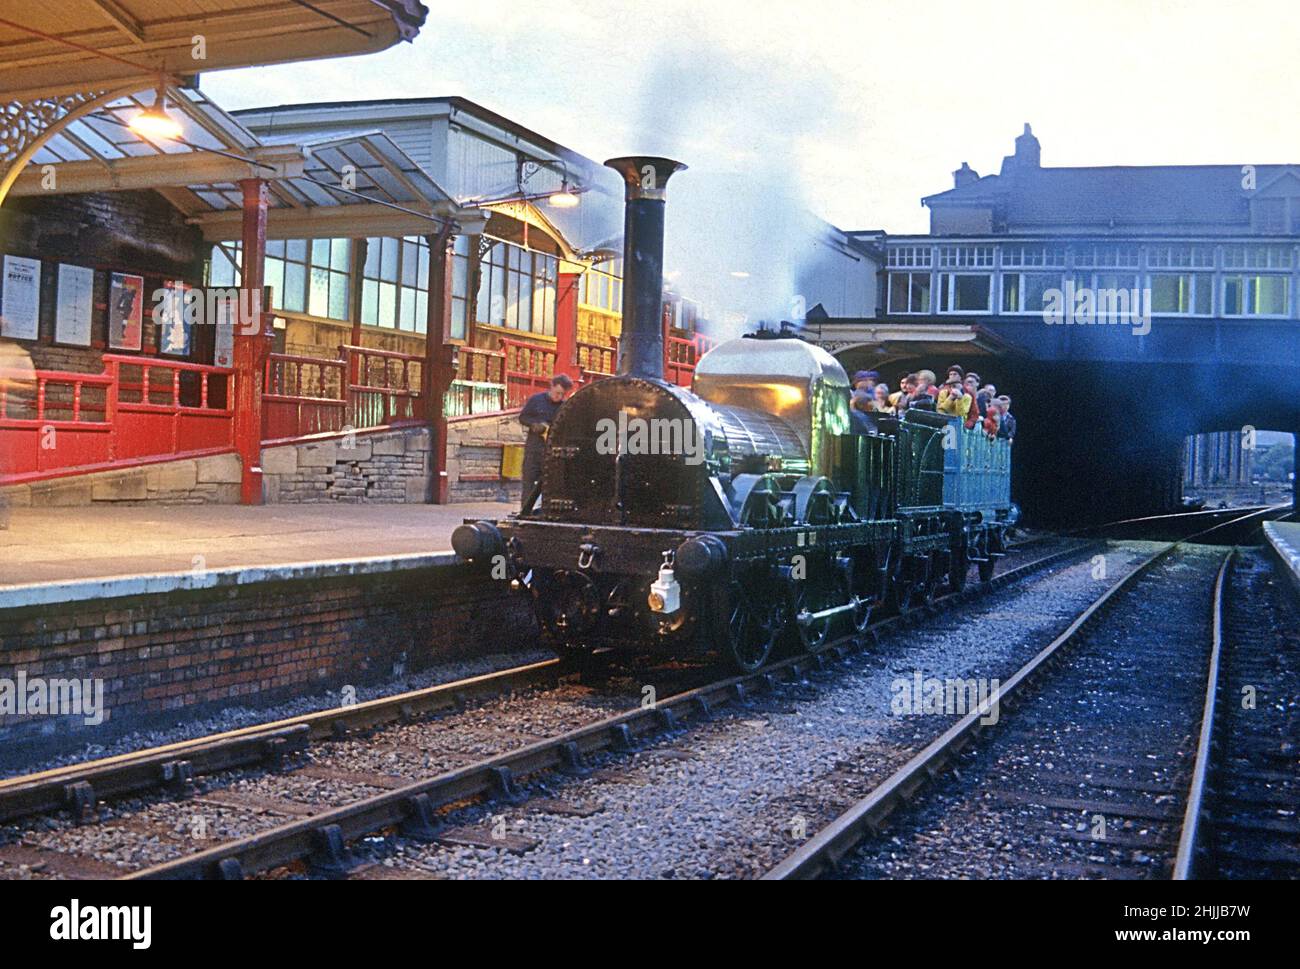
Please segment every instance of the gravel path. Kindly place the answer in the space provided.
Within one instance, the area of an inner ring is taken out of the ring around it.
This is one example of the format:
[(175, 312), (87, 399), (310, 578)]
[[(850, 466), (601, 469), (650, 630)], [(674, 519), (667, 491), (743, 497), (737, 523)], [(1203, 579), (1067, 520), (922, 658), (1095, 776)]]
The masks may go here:
[[(635, 755), (596, 757), (593, 776), (580, 780), (551, 775), (527, 788), (534, 799), (516, 808), (496, 803), (467, 807), (449, 817), (448, 842), (426, 845), (396, 837), (366, 839), (357, 851), (379, 869), (438, 877), (587, 878), (751, 878), (769, 869), (795, 846), (797, 830), (812, 834), (956, 719), (956, 715), (896, 716), (890, 706), (913, 677), (1007, 677), (1115, 579), (1151, 553), (1155, 546), (1127, 542), (1106, 553), (1106, 579), (1097, 578), (1092, 561), (1057, 568), (928, 620), (919, 627), (885, 634), (876, 650), (854, 656), (846, 666), (719, 711), (714, 720), (668, 737)], [(487, 846), (449, 843), (479, 840)]]

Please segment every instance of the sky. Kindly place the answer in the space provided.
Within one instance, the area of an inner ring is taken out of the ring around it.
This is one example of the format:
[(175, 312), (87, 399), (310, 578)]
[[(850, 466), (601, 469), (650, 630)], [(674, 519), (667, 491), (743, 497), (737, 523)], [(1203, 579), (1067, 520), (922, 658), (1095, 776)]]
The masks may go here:
[(1213, 2), (1162, 0), (1003, 0), (982, 4), (944, 0), (682, 0), (574, 2), (567, 0), (425, 0), (431, 14), (416, 42), (364, 57), (203, 75), (202, 87), (228, 110), (274, 103), (453, 95), (464, 96), (597, 160), (625, 153), (666, 153), (707, 174), (762, 183), (775, 177), (819, 216), (845, 229), (883, 228), (898, 233), (927, 230), (920, 197), (951, 188), (951, 172), (965, 160), (982, 174), (995, 172), (1027, 121), (1041, 141), (1043, 165), (1300, 163), (1300, 131), (1289, 111), (1300, 99), (1300, 71), (1295, 70), (1300, 5), (1288, 0)]

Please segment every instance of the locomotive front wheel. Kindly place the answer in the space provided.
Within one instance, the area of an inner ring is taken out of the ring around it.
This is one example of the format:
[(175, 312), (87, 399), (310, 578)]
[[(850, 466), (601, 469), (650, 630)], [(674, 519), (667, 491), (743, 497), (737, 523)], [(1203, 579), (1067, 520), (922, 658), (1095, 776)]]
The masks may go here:
[(770, 657), (781, 625), (772, 607), (762, 607), (737, 583), (732, 583), (723, 613), (725, 619), (723, 631), (727, 656), (742, 672), (754, 672), (763, 666)]

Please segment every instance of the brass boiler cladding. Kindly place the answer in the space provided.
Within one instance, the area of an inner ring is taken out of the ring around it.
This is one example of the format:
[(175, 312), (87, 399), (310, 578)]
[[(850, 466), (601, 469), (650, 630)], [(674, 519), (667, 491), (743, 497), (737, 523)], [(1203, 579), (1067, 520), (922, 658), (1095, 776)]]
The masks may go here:
[(789, 338), (739, 338), (720, 345), (701, 357), (695, 373), (693, 390), (701, 399), (717, 404), (779, 417), (797, 433), (807, 458), (807, 467), (787, 467), (782, 469), (834, 478), (837, 436), (848, 433), (850, 425), (848, 405), (850, 382), (842, 366), (826, 350), (801, 340)]

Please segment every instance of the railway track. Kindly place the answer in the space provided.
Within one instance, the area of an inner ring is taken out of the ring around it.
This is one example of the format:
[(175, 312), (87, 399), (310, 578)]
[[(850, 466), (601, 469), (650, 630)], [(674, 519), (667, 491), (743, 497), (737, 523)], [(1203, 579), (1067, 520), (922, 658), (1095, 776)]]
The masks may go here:
[(1238, 557), (1228, 576), (1219, 641), (1220, 659), (1209, 684), (1196, 765), (1175, 878), (1300, 878), (1300, 607), (1286, 582), (1277, 582), (1272, 564), (1261, 558)]
[[(1107, 589), (1064, 632), (1000, 686), (997, 726), (978, 709), (966, 715), (764, 876), (775, 881), (839, 874), (852, 878), (903, 874), (1038, 877), (1188, 877), (1205, 867), (1207, 831), (1249, 859), (1262, 847), (1270, 858), (1277, 833), (1293, 839), (1275, 860), (1287, 872), (1295, 853), (1294, 813), (1258, 822), (1259, 810), (1285, 811), (1295, 804), (1297, 774), (1294, 747), (1297, 720), (1273, 717), (1264, 739), (1246, 729), (1243, 743), (1257, 747), (1234, 763), (1247, 769), (1241, 786), (1264, 785), (1266, 793), (1247, 823), (1227, 780), (1222, 801), (1211, 806), (1216, 704), (1223, 693), (1224, 643), (1225, 604), (1235, 549), (1213, 564), (1181, 568), (1178, 560), (1205, 556), (1181, 551), (1183, 543), (1223, 531), (1247, 532), (1280, 510), (1269, 507), (1222, 522), (1163, 548)], [(890, 816), (911, 803), (944, 768), (960, 764), (960, 776), (947, 779), (933, 801), (907, 808), (903, 829), (885, 844), (880, 837)], [(1263, 639), (1238, 605), (1233, 635), (1248, 642)], [(946, 870), (945, 859), (980, 859), (980, 869)], [(1291, 653), (1262, 650), (1295, 677)], [(1271, 755), (1290, 759), (1287, 773), (1259, 765)], [(993, 735), (985, 749), (974, 749), (977, 736), (986, 731)], [(1294, 693), (1273, 693), (1294, 703)]]
[[(346, 841), (394, 825), (416, 838), (437, 830), (437, 812), (442, 806), (478, 796), (513, 798), (518, 778), (551, 769), (581, 772), (583, 760), (594, 751), (633, 746), (641, 738), (775, 684), (781, 676), (802, 676), (806, 669), (829, 662), (851, 646), (841, 642), (817, 656), (797, 656), (748, 677), (730, 678), (661, 698), (653, 710), (635, 709), (526, 744), (527, 734), (500, 741), (506, 752), (437, 773), (443, 762), (433, 759), (434, 776), (411, 784), (409, 771), (294, 770), (295, 743), (352, 737), (357, 749), (370, 743), (363, 733), (376, 726), (390, 725), (378, 738), (394, 731), (417, 731), (439, 724), (422, 715), (463, 705), (468, 691), (496, 695), (526, 682), (547, 682), (560, 672), (558, 664), (546, 663), (380, 701), (195, 741), (108, 762), (51, 772), (47, 775), (8, 782), (10, 815), (49, 805), (93, 809), (100, 791), (138, 792), (151, 776), (155, 784), (166, 764), (188, 759), (219, 771), (239, 756), (264, 757), (266, 744), (291, 736), (274, 757), (287, 769), (282, 776), (332, 799), (345, 798), (349, 803), (323, 810), (309, 809), (310, 816), (288, 825), (275, 822), (286, 810), (292, 813), (294, 797), (269, 793), (266, 786), (236, 791), (229, 797), (201, 792), (195, 797), (219, 834), (227, 820), (237, 829), (249, 809), (262, 808), (258, 834), (149, 868), (130, 877), (233, 877), (308, 857), (318, 871), (343, 870)], [(154, 792), (168, 811), (141, 812), (133, 819), (110, 818), (108, 823), (131, 828), (162, 842), (177, 842), (167, 831), (178, 824), (173, 799), (184, 805), (199, 772), (180, 775), (171, 767), (168, 790)], [(998, 588), (1090, 550), (1091, 546), (1069, 543), (993, 580)], [(869, 638), (890, 625), (910, 623), (970, 597), (976, 586), (915, 613), (882, 621), (867, 632)], [(72, 785), (90, 783), (91, 790), (78, 795)], [(93, 831), (83, 835), (88, 846), (96, 843)], [(432, 742), (428, 729), (415, 744)], [(473, 729), (492, 730), (483, 721)], [(404, 743), (401, 738), (390, 738), (389, 745)]]
[[(155, 789), (177, 788), (209, 774), (261, 765), (276, 769), (314, 744), (346, 738), (394, 724), (408, 723), (467, 707), (482, 700), (555, 685), (572, 672), (561, 659), (550, 659), (370, 700), (171, 743), (147, 749), (0, 779), (0, 823), (66, 809), (87, 819), (98, 802), (137, 795)], [(1012, 547), (1013, 554), (1046, 546), (1068, 547), (1069, 542), (1049, 533), (1034, 536)]]

